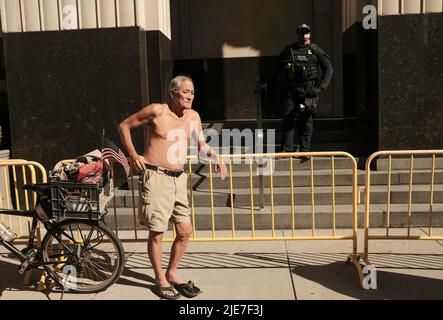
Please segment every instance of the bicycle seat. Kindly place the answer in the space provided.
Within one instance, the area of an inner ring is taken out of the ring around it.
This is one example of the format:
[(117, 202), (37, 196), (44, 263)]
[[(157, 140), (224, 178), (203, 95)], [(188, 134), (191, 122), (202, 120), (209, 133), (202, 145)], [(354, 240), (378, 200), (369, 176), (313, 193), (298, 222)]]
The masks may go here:
[(22, 187), (23, 190), (27, 190), (36, 192), (41, 195), (47, 192), (52, 187), (48, 184), (27, 184)]

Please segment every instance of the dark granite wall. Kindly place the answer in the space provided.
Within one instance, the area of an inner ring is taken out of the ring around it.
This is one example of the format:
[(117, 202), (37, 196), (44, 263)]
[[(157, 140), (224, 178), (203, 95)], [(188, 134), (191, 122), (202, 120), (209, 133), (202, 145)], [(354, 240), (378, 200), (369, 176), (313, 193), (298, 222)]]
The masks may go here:
[(344, 104), (344, 113), (346, 117), (355, 119), (355, 131), (353, 135), (354, 153), (360, 155), (370, 155), (378, 150), (378, 45), (378, 32), (375, 30), (365, 30), (360, 22), (358, 22), (349, 27), (343, 34), (344, 55), (343, 60)]
[[(119, 140), (116, 127), (121, 120), (135, 112), (147, 102), (148, 91), (146, 69), (146, 35), (136, 27), (72, 31), (9, 33), (4, 35), (6, 54), (6, 68), (12, 141), (12, 157), (40, 161), (48, 170), (59, 160), (75, 157), (100, 147), (102, 130), (105, 130), (107, 135), (119, 145)], [(143, 147), (143, 133), (140, 129), (134, 135), (135, 146), (141, 151)]]
[(171, 58), (171, 40), (166, 37), (162, 32), (158, 31), (146, 31), (147, 55), (147, 60), (149, 84), (149, 99), (150, 103), (159, 102), (164, 102), (168, 101), (168, 91), (169, 83), (172, 78), (172, 68), (173, 66)]
[(10, 135), (9, 114), (8, 110), (7, 89), (6, 75), (4, 53), (4, 46), (3, 39), (0, 34), (0, 123), (2, 136), (0, 144), (0, 150), (5, 149), (10, 149)]
[(194, 107), (200, 114), (204, 121), (234, 119), (254, 119), (256, 116), (256, 108), (257, 98), (254, 93), (257, 79), (260, 79), (260, 70), (261, 58), (238, 58), (234, 59), (208, 59), (176, 60), (174, 66), (174, 75), (181, 74), (189, 75), (194, 81), (196, 92)]
[(443, 14), (388, 16), (380, 17), (379, 22), (379, 150), (406, 149), (426, 149), (443, 148), (443, 85)]

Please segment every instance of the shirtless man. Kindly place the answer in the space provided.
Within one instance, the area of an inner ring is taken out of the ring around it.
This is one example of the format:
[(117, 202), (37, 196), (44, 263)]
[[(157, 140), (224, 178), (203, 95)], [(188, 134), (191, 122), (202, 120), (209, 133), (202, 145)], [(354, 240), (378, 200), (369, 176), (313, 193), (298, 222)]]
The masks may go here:
[[(178, 76), (171, 81), (169, 91), (171, 99), (171, 104), (151, 104), (128, 118), (119, 124), (118, 129), (122, 142), (128, 153), (134, 167), (141, 173), (141, 184), (139, 213), (140, 223), (145, 225), (149, 228), (148, 252), (155, 274), (155, 293), (164, 299), (177, 299), (181, 294), (190, 297), (196, 296), (200, 290), (190, 281), (185, 281), (177, 275), (177, 269), (180, 261), (184, 254), (192, 234), (192, 229), (187, 191), (187, 175), (183, 172), (189, 143), (192, 137), (198, 137), (198, 148), (205, 151), (209, 157), (215, 159), (216, 172), (220, 171), (222, 180), (226, 177), (226, 167), (216, 153), (207, 145), (202, 132), (201, 120), (198, 113), (192, 109), (194, 94), (194, 86), (190, 77)], [(162, 250), (161, 245), (164, 233), (168, 228), (169, 219), (174, 224), (177, 236), (171, 248), (170, 260), (165, 275), (162, 270)], [(145, 151), (143, 155), (139, 155), (135, 149), (131, 136), (131, 130), (143, 126), (147, 126), (147, 131)]]

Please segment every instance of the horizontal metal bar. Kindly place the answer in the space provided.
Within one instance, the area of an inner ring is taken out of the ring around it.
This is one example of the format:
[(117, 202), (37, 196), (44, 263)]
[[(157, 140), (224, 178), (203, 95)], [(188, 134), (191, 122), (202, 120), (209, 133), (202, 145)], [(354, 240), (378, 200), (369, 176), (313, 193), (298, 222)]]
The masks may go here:
[(382, 236), (368, 236), (367, 239), (370, 240), (422, 240), (435, 241), (439, 241), (443, 240), (443, 236), (430, 236), (432, 237), (426, 236), (388, 236), (390, 237)]
[[(257, 237), (251, 238), (253, 237), (242, 237), (228, 238), (224, 237), (216, 238), (191, 238), (189, 242), (232, 242), (267, 241), (279, 241), (302, 240), (314, 240), (318, 241), (329, 240), (352, 240), (355, 238), (352, 236), (340, 236), (336, 237), (328, 236), (319, 236), (315, 237), (307, 236), (299, 236), (295, 237)], [(148, 240), (147, 238), (143, 239), (133, 240), (135, 239), (123, 239), (119, 239), (124, 243), (134, 243)], [(175, 240), (171, 238), (164, 238), (162, 242), (172, 242)]]
[[(221, 158), (226, 159), (240, 159), (263, 158), (290, 158), (303, 156), (308, 157), (315, 157), (319, 158), (324, 157), (329, 157), (329, 158), (333, 156), (338, 157), (345, 157), (351, 159), (355, 159), (352, 155), (346, 152), (308, 152), (304, 153), (278, 153), (256, 154), (240, 154), (220, 155)], [(196, 156), (189, 156), (186, 160), (197, 160), (200, 159)], [(443, 155), (443, 150), (442, 153)]]

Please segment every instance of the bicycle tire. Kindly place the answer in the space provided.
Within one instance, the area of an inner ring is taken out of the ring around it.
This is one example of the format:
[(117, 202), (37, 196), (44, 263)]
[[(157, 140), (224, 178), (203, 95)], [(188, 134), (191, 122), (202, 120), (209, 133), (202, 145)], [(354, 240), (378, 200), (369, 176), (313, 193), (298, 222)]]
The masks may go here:
[[(72, 292), (83, 293), (95, 293), (106, 290), (110, 286), (117, 281), (123, 272), (125, 261), (125, 253), (121, 242), (113, 232), (102, 221), (82, 220), (64, 220), (56, 225), (47, 232), (43, 239), (41, 249), (41, 254), (43, 262), (60, 262), (47, 265), (45, 265), (45, 269), (54, 280), (63, 288)], [(112, 251), (109, 255), (106, 250), (102, 250), (97, 249), (98, 245), (110, 243)], [(98, 236), (95, 238), (91, 239), (95, 231)], [(69, 271), (74, 272), (73, 276), (69, 275)], [(103, 241), (105, 237), (109, 240)], [(89, 274), (89, 279), (85, 276)]]

